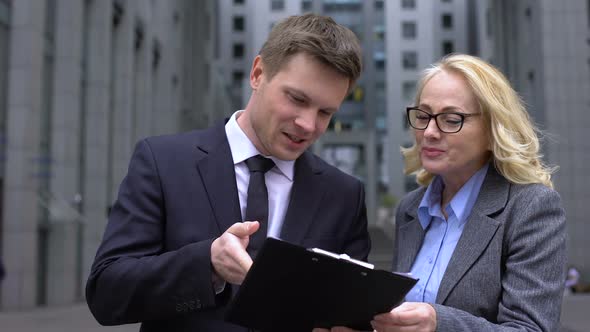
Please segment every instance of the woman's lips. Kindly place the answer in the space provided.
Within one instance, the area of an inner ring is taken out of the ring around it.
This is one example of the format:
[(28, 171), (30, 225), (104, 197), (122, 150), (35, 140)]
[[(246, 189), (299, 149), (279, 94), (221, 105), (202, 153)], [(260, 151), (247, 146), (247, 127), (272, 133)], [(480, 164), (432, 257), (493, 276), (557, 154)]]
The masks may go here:
[(422, 154), (427, 157), (437, 157), (443, 154), (444, 152), (444, 151), (440, 149), (427, 147), (423, 147), (422, 150)]

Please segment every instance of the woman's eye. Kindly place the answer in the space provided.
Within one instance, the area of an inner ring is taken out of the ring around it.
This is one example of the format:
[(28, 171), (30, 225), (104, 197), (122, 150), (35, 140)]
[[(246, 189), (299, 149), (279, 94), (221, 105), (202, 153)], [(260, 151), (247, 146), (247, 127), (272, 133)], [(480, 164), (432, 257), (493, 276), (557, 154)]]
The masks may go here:
[(447, 117), (443, 120), (447, 123), (451, 125), (456, 125), (460, 124), (462, 120), (461, 119), (460, 117)]

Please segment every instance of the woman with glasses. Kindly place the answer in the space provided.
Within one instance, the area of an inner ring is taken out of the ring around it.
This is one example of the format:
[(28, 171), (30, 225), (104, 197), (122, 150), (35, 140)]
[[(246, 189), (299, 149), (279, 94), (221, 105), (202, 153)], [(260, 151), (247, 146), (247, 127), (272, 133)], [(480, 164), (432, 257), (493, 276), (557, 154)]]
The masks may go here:
[[(421, 187), (401, 199), (396, 214), (396, 232), (393, 270), (411, 273), (420, 280), (407, 296), (405, 302), (390, 312), (375, 316), (372, 325), (377, 331), (556, 331), (558, 327), (566, 264), (566, 248), (565, 214), (558, 193), (552, 189), (551, 169), (543, 164), (539, 150), (539, 139), (523, 104), (504, 76), (489, 64), (476, 57), (464, 55), (450, 55), (424, 72), (418, 88), (415, 106), (407, 108), (407, 119), (414, 132), (415, 145), (403, 150), (407, 174), (414, 174)], [(345, 327), (333, 331), (349, 331)]]
[(411, 273), (420, 280), (407, 296), (406, 302), (391, 312), (377, 316), (374, 323), (377, 331), (395, 331), (413, 328), (417, 331), (556, 331), (558, 327), (566, 265), (565, 232), (565, 213), (551, 180), (552, 169), (542, 163), (537, 132), (521, 100), (502, 73), (481, 59), (466, 55), (450, 55), (424, 72), (417, 92), (416, 105), (406, 109), (409, 125), (414, 129), (415, 145), (403, 151), (407, 174), (414, 174), (421, 187), (410, 193), (400, 202), (396, 215), (396, 237), (393, 269)]

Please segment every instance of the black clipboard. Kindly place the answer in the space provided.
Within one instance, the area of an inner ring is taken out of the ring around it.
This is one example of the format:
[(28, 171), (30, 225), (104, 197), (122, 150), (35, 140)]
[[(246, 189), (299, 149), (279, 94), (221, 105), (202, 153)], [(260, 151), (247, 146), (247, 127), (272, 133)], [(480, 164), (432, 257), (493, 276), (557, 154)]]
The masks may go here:
[(232, 300), (226, 312), (226, 320), (232, 323), (262, 331), (310, 331), (315, 327), (345, 326), (359, 330), (373, 330), (369, 323), (376, 314), (388, 312), (403, 301), (406, 294), (418, 280), (407, 275), (369, 268), (351, 261), (317, 252), (273, 238), (267, 238), (264, 243), (236, 295)]

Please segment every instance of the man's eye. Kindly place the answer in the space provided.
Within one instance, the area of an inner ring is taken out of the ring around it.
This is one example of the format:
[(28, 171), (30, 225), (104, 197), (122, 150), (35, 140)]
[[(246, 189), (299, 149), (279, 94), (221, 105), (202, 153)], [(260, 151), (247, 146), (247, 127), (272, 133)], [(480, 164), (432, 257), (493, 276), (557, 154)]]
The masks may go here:
[(304, 99), (291, 94), (288, 94), (288, 96), (293, 102), (301, 104), (305, 102), (305, 100)]

